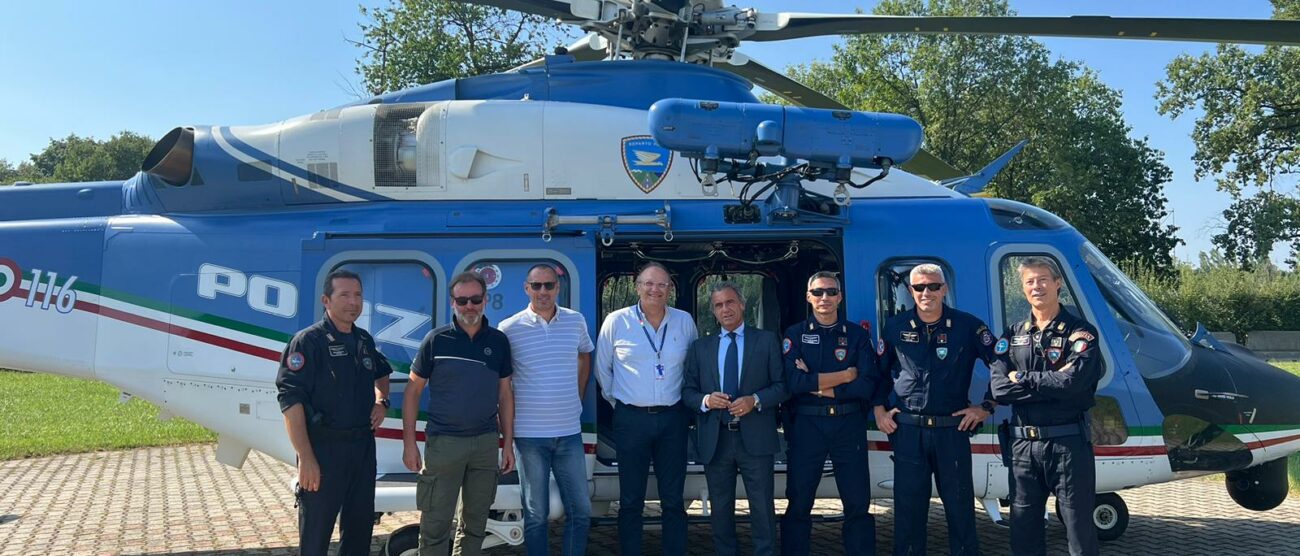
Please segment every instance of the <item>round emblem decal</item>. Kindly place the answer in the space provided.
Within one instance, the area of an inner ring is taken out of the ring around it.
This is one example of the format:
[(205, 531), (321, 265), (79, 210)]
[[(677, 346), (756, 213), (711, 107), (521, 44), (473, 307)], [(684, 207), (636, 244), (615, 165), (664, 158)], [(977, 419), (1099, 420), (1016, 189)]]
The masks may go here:
[(492, 349), (489, 347), (485, 347), (483, 350), (484, 355), (488, 356), (492, 355)]
[(1009, 342), (1004, 338), (998, 341), (994, 349), (995, 353), (999, 355), (1007, 353), (1009, 346)]
[(499, 266), (495, 264), (485, 265), (474, 268), (473, 271), (485, 280), (487, 290), (491, 290), (498, 286), (502, 279), (502, 272)]
[(286, 360), (286, 365), (289, 370), (295, 372), (301, 370), (305, 364), (305, 357), (299, 352), (294, 352), (289, 355)]
[(374, 371), (374, 365), (373, 361), (370, 357), (366, 357), (362, 359), (362, 363), (364, 367), (367, 371)]
[(788, 338), (783, 339), (783, 354), (789, 353), (792, 348), (792, 341)]
[(6, 258), (0, 258), (0, 301), (7, 299), (16, 294), (22, 279), (22, 271), (16, 262)]
[(989, 346), (993, 344), (994, 340), (989, 330), (984, 330), (981, 335), (981, 343), (986, 346)]

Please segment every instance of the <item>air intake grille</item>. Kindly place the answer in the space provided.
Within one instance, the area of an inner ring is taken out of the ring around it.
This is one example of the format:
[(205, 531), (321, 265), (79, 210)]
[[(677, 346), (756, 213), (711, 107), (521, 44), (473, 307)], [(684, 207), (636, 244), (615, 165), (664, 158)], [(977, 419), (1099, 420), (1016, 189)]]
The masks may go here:
[(407, 137), (408, 146), (415, 135), (418, 118), (426, 108), (426, 104), (404, 104), (402, 105), (382, 105), (377, 108), (374, 123), (374, 162), (376, 187), (414, 187), (416, 183), (416, 173), (410, 164), (401, 164), (399, 149), (402, 145), (402, 137)]

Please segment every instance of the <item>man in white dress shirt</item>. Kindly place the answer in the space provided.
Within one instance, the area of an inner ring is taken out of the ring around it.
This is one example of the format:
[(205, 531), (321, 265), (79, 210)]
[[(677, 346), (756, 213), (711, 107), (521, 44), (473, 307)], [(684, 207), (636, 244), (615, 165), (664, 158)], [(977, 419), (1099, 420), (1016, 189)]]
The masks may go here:
[(619, 473), (620, 503), (618, 522), (621, 554), (642, 555), (643, 512), (650, 464), (653, 460), (663, 517), (662, 546), (664, 555), (679, 556), (686, 553), (687, 522), (683, 497), (686, 468), (689, 413), (679, 402), (683, 383), (683, 368), (688, 347), (697, 336), (697, 329), (690, 314), (667, 305), (673, 286), (668, 270), (660, 264), (651, 262), (641, 269), (635, 282), (640, 301), (635, 305), (611, 312), (603, 322), (597, 341), (596, 376), (606, 400), (615, 406), (614, 429)]

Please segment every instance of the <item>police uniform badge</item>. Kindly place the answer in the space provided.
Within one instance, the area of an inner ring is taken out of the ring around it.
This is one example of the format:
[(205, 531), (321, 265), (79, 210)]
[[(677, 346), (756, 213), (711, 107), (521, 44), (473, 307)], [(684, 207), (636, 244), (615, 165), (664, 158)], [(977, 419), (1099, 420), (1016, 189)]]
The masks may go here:
[(1073, 341), (1071, 348), (1072, 351), (1076, 353), (1081, 353), (1087, 350), (1089, 346), (1089, 343), (1095, 340), (1095, 336), (1088, 332), (1083, 330), (1072, 333), (1069, 339)]
[(848, 344), (848, 338), (843, 336), (839, 336), (841, 337), (837, 337), (837, 345), (842, 346), (847, 346)]
[(328, 345), (329, 349), (329, 353), (331, 357), (346, 357), (348, 354), (346, 346), (336, 344)]
[(295, 372), (301, 370), (305, 364), (305, 358), (301, 352), (294, 352), (289, 355), (286, 360), (286, 365), (289, 370)]
[(374, 364), (372, 358), (368, 357), (362, 358), (363, 367), (368, 371), (374, 371)]
[(937, 337), (936, 342), (940, 344), (946, 344), (947, 342), (947, 337), (946, 333), (941, 333), (937, 335)]
[(834, 352), (835, 357), (837, 361), (844, 361), (847, 356), (847, 348), (837, 348)]
[(996, 354), (1001, 355), (1007, 353), (1009, 347), (1009, 343), (1007, 339), (1003, 338), (997, 342), (994, 350)]
[(919, 343), (919, 334), (916, 332), (901, 332), (901, 341), (909, 343)]
[(1049, 348), (1046, 352), (1047, 358), (1053, 363), (1058, 362), (1062, 354), (1062, 350), (1058, 348)]
[(886, 343), (882, 340), (877, 340), (877, 355), (882, 357), (886, 350)]
[(788, 338), (784, 338), (782, 346), (783, 354), (788, 354), (792, 348), (792, 341)]
[(493, 352), (491, 348), (489, 347), (484, 347), (483, 352), (485, 356), (491, 356)]
[(994, 342), (994, 339), (990, 331), (985, 327), (981, 327), (980, 335), (980, 339), (981, 343), (985, 346), (992, 346)]
[(1055, 337), (1051, 339), (1050, 346), (1054, 348), (1064, 348), (1064, 338), (1060, 337)]
[(936, 356), (941, 360), (945, 359), (948, 352), (948, 347), (937, 347), (936, 350)]
[(1078, 353), (1082, 353), (1088, 349), (1088, 342), (1081, 339), (1074, 342), (1071, 348), (1073, 352)]
[(802, 334), (801, 341), (802, 339), (802, 343), (813, 345), (820, 345), (820, 335), (816, 334)]

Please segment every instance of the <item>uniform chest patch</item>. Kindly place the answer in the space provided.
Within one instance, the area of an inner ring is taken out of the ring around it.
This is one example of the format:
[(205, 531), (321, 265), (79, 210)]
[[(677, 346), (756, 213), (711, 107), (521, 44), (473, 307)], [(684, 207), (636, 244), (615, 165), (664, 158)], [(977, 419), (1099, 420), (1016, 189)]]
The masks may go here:
[(1012, 346), (1028, 346), (1030, 343), (1030, 337), (1027, 335), (1018, 335), (1012, 337), (1010, 344)]
[(994, 350), (996, 354), (1001, 355), (1007, 353), (1009, 347), (1009, 343), (1007, 339), (1003, 338), (998, 341), (996, 345)]
[(844, 337), (840, 336), (842, 337), (837, 337), (837, 345), (842, 346), (847, 346), (848, 344), (848, 337)]
[(329, 349), (329, 353), (331, 357), (346, 357), (348, 353), (346, 346), (339, 344), (328, 345)]
[(493, 352), (491, 348), (489, 347), (484, 347), (483, 351), (484, 355), (489, 356), (491, 356)]
[(936, 350), (936, 356), (941, 360), (945, 359), (948, 353), (948, 347), (937, 347)]
[(901, 332), (900, 338), (902, 342), (913, 343), (919, 343), (919, 333), (915, 332)]
[(1059, 337), (1055, 337), (1050, 339), (1050, 346), (1054, 348), (1064, 348), (1064, 338)]
[(294, 352), (289, 355), (286, 360), (286, 365), (289, 370), (295, 372), (301, 370), (305, 364), (305, 358), (301, 352)]
[(372, 358), (368, 357), (362, 358), (363, 367), (368, 371), (374, 371), (374, 364)]
[(1062, 350), (1058, 348), (1050, 348), (1046, 350), (1046, 355), (1050, 362), (1055, 363), (1059, 361), (1062, 354)]
[(803, 344), (820, 345), (820, 335), (814, 334), (803, 334), (801, 340)]
[(940, 344), (946, 344), (947, 342), (947, 337), (946, 333), (939, 333), (936, 338), (936, 342)]
[(784, 354), (788, 354), (792, 348), (792, 341), (788, 338), (784, 338), (782, 348)]
[(847, 349), (843, 348), (837, 348), (834, 352), (835, 357), (837, 361), (844, 361), (847, 355)]

